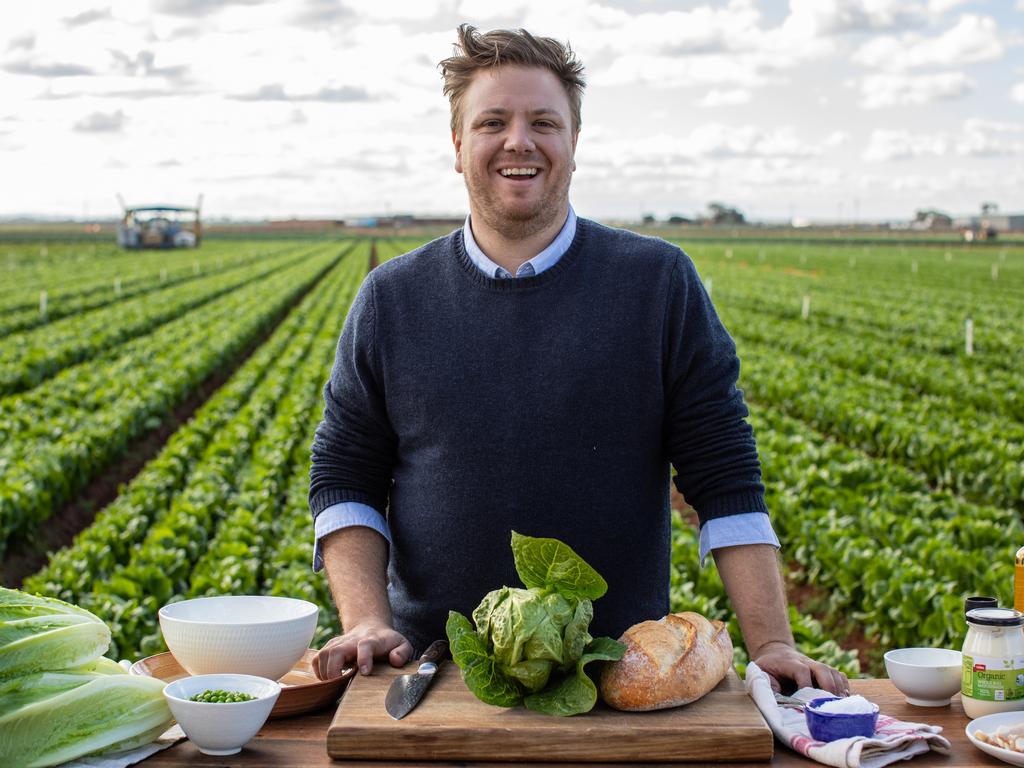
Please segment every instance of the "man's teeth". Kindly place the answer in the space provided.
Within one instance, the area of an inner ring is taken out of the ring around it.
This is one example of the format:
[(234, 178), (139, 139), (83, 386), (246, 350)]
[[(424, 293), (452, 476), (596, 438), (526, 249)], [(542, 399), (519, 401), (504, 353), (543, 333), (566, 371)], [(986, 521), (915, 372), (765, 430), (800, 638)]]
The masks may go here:
[(511, 176), (535, 176), (539, 170), (535, 168), (506, 168), (500, 170), (501, 175), (506, 177)]

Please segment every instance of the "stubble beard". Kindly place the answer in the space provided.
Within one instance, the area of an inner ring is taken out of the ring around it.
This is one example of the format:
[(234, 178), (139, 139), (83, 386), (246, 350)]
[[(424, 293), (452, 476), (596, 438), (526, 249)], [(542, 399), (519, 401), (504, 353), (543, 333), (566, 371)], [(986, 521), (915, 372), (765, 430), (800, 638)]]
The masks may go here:
[(472, 175), (468, 173), (463, 175), (473, 208), (486, 226), (495, 231), (506, 240), (518, 240), (530, 237), (552, 226), (563, 211), (563, 206), (567, 201), (571, 178), (571, 171), (566, 171), (563, 178), (557, 180), (551, 188), (528, 209), (516, 208), (510, 209), (504, 205), (487, 181), (480, 182)]

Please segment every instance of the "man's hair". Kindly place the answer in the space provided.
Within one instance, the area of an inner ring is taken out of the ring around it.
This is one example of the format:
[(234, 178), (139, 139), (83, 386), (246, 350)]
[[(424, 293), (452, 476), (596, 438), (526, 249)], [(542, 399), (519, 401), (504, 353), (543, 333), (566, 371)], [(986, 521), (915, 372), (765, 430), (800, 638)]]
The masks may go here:
[(444, 81), (443, 93), (449, 98), (451, 107), (451, 127), (453, 132), (461, 133), (463, 97), (477, 71), (508, 65), (543, 68), (552, 72), (564, 86), (570, 104), (573, 132), (578, 131), (581, 124), (580, 108), (585, 83), (582, 63), (577, 60), (570, 46), (552, 38), (534, 36), (524, 29), (514, 30), (501, 29), (482, 33), (468, 23), (458, 26), (458, 41), (455, 45), (455, 54), (439, 63)]

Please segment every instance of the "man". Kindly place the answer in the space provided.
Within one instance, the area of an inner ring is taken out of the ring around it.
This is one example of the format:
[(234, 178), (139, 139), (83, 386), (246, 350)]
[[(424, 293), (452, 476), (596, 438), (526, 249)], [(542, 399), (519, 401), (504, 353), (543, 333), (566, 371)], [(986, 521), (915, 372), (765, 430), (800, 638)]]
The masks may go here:
[(669, 462), (679, 487), (701, 518), (701, 556), (712, 550), (752, 657), (774, 679), (846, 693), (844, 675), (795, 651), (764, 498), (756, 449), (736, 383), (739, 369), (732, 340), (722, 327), (689, 259), (674, 245), (578, 219), (567, 201), (580, 123), (582, 68), (568, 48), (551, 39), (503, 30), (483, 34), (465, 24), (459, 30), (459, 53), (441, 63), (451, 107), (456, 170), (465, 176), (471, 212), (464, 228), (375, 269), (364, 282), (343, 329), (332, 376), (325, 389), (325, 414), (314, 441), (310, 496), (317, 540), (314, 568), (325, 565), (344, 631), (320, 650), (313, 669), (323, 679), (354, 663), (367, 675), (376, 657), (399, 667), (443, 633), (449, 609), (469, 614), (488, 590), (517, 583), (509, 543), (511, 531), (565, 541), (607, 579), (610, 589), (596, 604), (591, 633), (618, 637), (629, 625), (667, 613), (670, 560)]

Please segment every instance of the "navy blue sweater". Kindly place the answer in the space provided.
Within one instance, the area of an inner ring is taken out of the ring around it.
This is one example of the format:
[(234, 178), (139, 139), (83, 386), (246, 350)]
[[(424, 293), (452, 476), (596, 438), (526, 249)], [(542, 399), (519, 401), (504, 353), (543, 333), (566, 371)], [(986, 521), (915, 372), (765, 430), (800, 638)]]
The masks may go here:
[(766, 510), (756, 449), (737, 379), (739, 367), (733, 342), (720, 322), (689, 258), (672, 244), (580, 219), (573, 245), (553, 267), (534, 277), (502, 280), (487, 277), (468, 259), (460, 230), (379, 266), (365, 279), (344, 326), (330, 380), (325, 387), (325, 412), (313, 443), (310, 500), (313, 516), (338, 501), (362, 501), (386, 516), (393, 539), (389, 557), (389, 594), (396, 626), (419, 650), (441, 636), (449, 609), (469, 615), (487, 592), (503, 585), (519, 586), (510, 548), (510, 531), (564, 540), (609, 582), (608, 594), (596, 602), (591, 634), (617, 636), (630, 625), (668, 612), (670, 557), (669, 461), (677, 468), (676, 484), (702, 519)]

